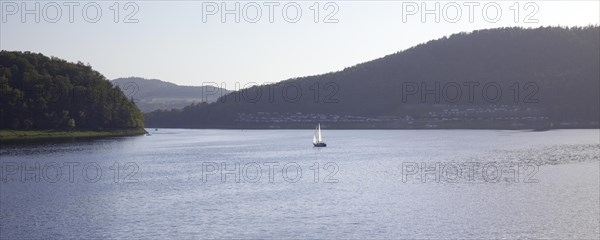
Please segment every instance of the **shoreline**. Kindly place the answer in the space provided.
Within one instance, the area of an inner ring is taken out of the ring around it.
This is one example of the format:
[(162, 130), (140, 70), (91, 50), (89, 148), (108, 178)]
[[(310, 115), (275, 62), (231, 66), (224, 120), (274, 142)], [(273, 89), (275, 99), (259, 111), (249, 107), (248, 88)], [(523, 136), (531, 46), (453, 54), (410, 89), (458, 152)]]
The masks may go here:
[(50, 130), (0, 130), (0, 142), (4, 143), (9, 142), (16, 142), (32, 140), (53, 140), (68, 139), (91, 138), (113, 137), (136, 136), (147, 134), (147, 131), (143, 128), (138, 129), (125, 129), (105, 131), (72, 131)]
[[(409, 128), (387, 127), (345, 127), (331, 126), (323, 124), (321, 125), (326, 127), (327, 130), (501, 130), (524, 131), (534, 131), (539, 132), (557, 130), (582, 129), (600, 129), (600, 127), (575, 127), (553, 128), (482, 128), (484, 127), (479, 128), (475, 127), (471, 128), (441, 128), (443, 127), (435, 128)], [(146, 127), (149, 129), (177, 129), (212, 130), (304, 130), (315, 129), (315, 127), (269, 127), (225, 127), (221, 126), (201, 127), (195, 127), (183, 126), (179, 127), (169, 126), (167, 127)], [(326, 129), (323, 126), (322, 129)], [(150, 131), (151, 134), (154, 131)]]

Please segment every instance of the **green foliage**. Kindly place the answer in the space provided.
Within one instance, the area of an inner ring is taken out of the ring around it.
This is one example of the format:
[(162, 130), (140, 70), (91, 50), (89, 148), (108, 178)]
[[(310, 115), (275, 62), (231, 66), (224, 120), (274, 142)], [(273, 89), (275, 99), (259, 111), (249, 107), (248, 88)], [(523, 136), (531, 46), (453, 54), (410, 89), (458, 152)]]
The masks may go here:
[(76, 124), (75, 125), (75, 120), (72, 118), (70, 118), (67, 122), (67, 126), (70, 130), (71, 129), (75, 128)]
[(54, 57), (50, 58), (43, 55), (27, 52), (18, 52), (0, 51), (0, 116), (0, 129), (31, 130), (54, 129), (101, 130), (136, 128), (143, 128), (143, 115), (139, 110), (119, 89), (115, 87), (103, 76), (92, 68), (81, 63), (70, 63)]

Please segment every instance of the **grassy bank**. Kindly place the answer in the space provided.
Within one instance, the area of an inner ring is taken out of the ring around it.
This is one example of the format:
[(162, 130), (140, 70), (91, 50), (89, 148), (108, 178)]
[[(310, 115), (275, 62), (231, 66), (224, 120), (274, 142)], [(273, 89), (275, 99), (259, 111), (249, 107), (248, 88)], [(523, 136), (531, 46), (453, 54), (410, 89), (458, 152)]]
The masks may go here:
[(0, 141), (6, 142), (7, 141), (33, 140), (48, 139), (59, 139), (82, 138), (108, 137), (125, 136), (132, 136), (141, 135), (146, 133), (145, 129), (142, 128), (138, 129), (127, 129), (123, 130), (101, 131), (66, 131), (44, 130), (27, 131), (7, 130), (0, 130)]

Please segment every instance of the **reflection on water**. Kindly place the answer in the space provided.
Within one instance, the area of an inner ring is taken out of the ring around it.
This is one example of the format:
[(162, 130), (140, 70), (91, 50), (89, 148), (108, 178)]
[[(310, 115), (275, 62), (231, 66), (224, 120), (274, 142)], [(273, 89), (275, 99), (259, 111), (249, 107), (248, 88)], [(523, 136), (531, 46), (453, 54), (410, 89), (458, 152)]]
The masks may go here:
[[(150, 136), (32, 144), (3, 145), (0, 152), (0, 239), (30, 238), (372, 238), (600, 238), (599, 130), (564, 130), (541, 132), (476, 130), (323, 130), (328, 148), (312, 148), (312, 130), (203, 130), (161, 129)], [(476, 163), (483, 166), (507, 167), (502, 181), (451, 181), (431, 166), (451, 164)], [(535, 182), (514, 181), (509, 164), (521, 165), (536, 164)], [(429, 173), (414, 172), (406, 182), (408, 165)]]

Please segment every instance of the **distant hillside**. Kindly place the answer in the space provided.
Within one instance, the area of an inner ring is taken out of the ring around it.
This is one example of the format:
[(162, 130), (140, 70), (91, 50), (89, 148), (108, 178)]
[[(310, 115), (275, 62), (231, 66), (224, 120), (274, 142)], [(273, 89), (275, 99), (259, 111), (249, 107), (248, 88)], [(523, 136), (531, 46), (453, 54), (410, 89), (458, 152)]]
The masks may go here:
[(54, 57), (50, 58), (41, 54), (26, 52), (18, 52), (0, 51), (0, 129), (25, 130), (94, 130), (139, 129), (143, 128), (143, 115), (140, 111), (120, 90), (115, 88), (103, 75), (82, 63), (71, 63)]
[(475, 31), (471, 33), (460, 33), (428, 42), (388, 56), (331, 73), (291, 79), (275, 84), (247, 89), (229, 94), (213, 104), (198, 104), (174, 111), (159, 111), (146, 114), (146, 124), (153, 127), (176, 127), (263, 128), (312, 127), (318, 121), (327, 127), (350, 128), (534, 128), (543, 129), (550, 128), (599, 127), (600, 33), (598, 26), (572, 28), (546, 27), (533, 29), (513, 28), (503, 28)]
[(216, 88), (212, 86), (205, 86), (201, 87), (195, 86), (180, 86), (175, 84), (154, 79), (147, 79), (135, 77), (121, 78), (112, 80), (113, 85), (118, 85), (129, 98), (134, 100), (137, 106), (144, 112), (149, 112), (160, 109), (180, 109), (193, 103), (200, 103), (205, 101), (210, 103), (216, 101), (221, 96), (229, 93), (230, 91), (220, 88)]

